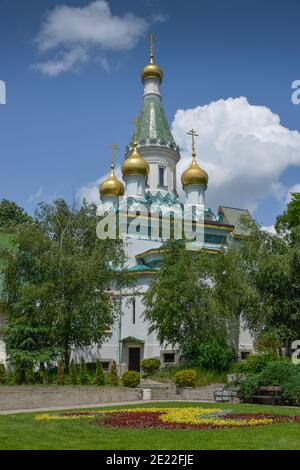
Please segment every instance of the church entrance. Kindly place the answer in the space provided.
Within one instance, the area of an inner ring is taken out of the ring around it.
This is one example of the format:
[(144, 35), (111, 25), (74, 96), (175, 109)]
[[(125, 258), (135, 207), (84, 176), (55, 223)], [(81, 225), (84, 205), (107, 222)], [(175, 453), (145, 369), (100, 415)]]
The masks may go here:
[(139, 347), (129, 347), (129, 355), (128, 370), (140, 372), (140, 368), (141, 352), (141, 348)]

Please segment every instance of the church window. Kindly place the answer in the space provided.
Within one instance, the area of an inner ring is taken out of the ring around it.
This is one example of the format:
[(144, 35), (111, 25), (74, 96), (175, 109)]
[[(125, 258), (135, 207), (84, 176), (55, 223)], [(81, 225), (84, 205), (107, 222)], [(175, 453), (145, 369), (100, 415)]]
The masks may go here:
[(165, 172), (165, 168), (163, 167), (159, 167), (159, 186), (164, 186)]
[(175, 361), (175, 353), (165, 353), (164, 356), (164, 363), (174, 363)]

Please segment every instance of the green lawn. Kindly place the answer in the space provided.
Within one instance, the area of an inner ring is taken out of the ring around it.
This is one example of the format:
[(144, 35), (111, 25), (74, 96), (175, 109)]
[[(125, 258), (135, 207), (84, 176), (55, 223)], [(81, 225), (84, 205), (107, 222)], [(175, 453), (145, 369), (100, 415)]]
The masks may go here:
[[(273, 424), (256, 428), (209, 430), (170, 430), (148, 429), (143, 430), (103, 428), (92, 425), (89, 420), (59, 421), (38, 421), (33, 420), (37, 413), (24, 413), (14, 415), (0, 416), (0, 449), (94, 449), (117, 450), (135, 450), (146, 449), (150, 450), (215, 449), (300, 449), (300, 424), (294, 423)], [(300, 415), (300, 409), (292, 408), (250, 405), (218, 405), (213, 406), (229, 408), (244, 412), (261, 412), (296, 415)], [(166, 407), (207, 406), (212, 408), (212, 404), (194, 403), (171, 403), (153, 403), (144, 406)]]

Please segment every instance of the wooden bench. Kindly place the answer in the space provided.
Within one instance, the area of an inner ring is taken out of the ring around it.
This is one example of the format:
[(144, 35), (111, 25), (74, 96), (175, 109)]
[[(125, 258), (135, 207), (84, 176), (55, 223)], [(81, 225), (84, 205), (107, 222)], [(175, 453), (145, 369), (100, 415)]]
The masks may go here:
[(263, 386), (259, 388), (258, 392), (251, 397), (251, 403), (260, 402), (267, 404), (271, 403), (273, 405), (280, 405), (282, 402), (282, 396), (283, 388), (279, 386)]

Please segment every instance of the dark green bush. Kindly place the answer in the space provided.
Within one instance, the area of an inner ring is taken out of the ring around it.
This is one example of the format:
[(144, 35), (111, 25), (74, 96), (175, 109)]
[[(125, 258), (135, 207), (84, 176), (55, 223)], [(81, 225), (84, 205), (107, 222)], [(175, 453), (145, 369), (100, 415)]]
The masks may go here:
[(122, 376), (121, 380), (124, 386), (132, 388), (135, 388), (140, 384), (141, 376), (138, 372), (134, 371), (126, 371)]
[(115, 386), (118, 386), (118, 377), (117, 366), (115, 361), (113, 361), (110, 373), (109, 374), (109, 379), (111, 384)]
[(59, 361), (58, 364), (57, 369), (56, 384), (59, 385), (63, 385), (64, 383), (64, 365), (62, 361)]
[(44, 384), (49, 384), (50, 382), (50, 378), (48, 368), (46, 368), (45, 364), (42, 362), (40, 365), (40, 367), (38, 373), (38, 379), (39, 383)]
[(246, 359), (239, 361), (233, 365), (232, 369), (231, 369), (233, 373), (238, 374), (248, 374), (252, 373), (253, 374), (261, 372), (270, 362), (279, 361), (278, 357), (272, 354), (250, 354)]
[(13, 365), (13, 370), (12, 381), (14, 385), (18, 385), (22, 384), (24, 379), (24, 375), (23, 371), (22, 362), (20, 359), (16, 359)]
[(69, 382), (70, 384), (75, 385), (77, 384), (77, 371), (74, 359), (72, 359), (69, 366), (69, 375), (68, 373)]
[(212, 370), (220, 372), (228, 370), (233, 359), (233, 352), (225, 342), (220, 342), (214, 341), (206, 344), (200, 345), (199, 350), (195, 364), (198, 368), (205, 370)]
[(181, 370), (175, 373), (174, 378), (174, 382), (177, 386), (182, 387), (194, 387), (196, 383), (197, 377), (197, 373), (195, 370), (191, 369), (184, 369), (186, 370)]
[(80, 384), (85, 385), (89, 384), (90, 383), (90, 379), (86, 364), (83, 358), (81, 358), (79, 376), (79, 380)]
[(33, 366), (34, 367), (32, 363), (28, 362), (26, 365), (25, 369), (24, 374), (25, 383), (27, 384), (31, 384), (35, 383), (35, 377), (34, 370)]
[(156, 358), (149, 358), (141, 361), (141, 367), (146, 374), (152, 374), (158, 371), (160, 367), (161, 364), (160, 359)]
[(101, 361), (98, 359), (96, 363), (95, 381), (95, 384), (99, 386), (101, 386), (105, 385), (105, 377)]
[(2, 384), (6, 383), (7, 376), (6, 375), (6, 369), (4, 364), (2, 363), (0, 363), (0, 384)]

